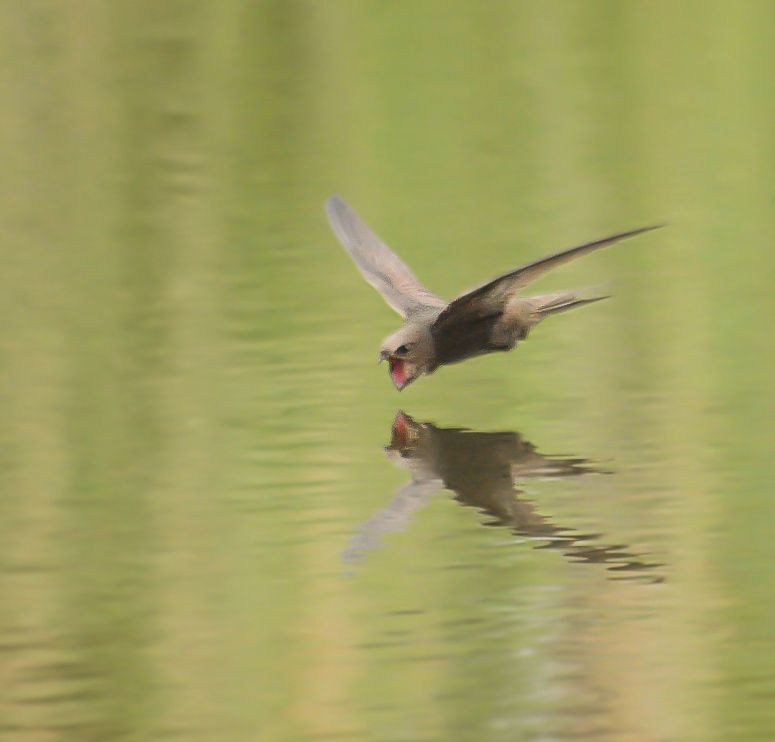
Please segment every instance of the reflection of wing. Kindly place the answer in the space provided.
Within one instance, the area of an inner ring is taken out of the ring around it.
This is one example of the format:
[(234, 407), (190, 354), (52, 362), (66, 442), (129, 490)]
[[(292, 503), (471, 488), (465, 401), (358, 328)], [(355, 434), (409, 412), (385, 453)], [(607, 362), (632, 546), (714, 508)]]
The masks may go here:
[(369, 551), (380, 547), (383, 534), (402, 531), (407, 527), (415, 511), (427, 504), (430, 499), (443, 485), (439, 479), (427, 479), (420, 481), (413, 481), (399, 488), (389, 504), (375, 513), (371, 518), (359, 526), (351, 538), (348, 547), (342, 552), (342, 558), (345, 563), (352, 563), (362, 560)]
[(431, 327), (435, 339), (442, 339), (445, 335), (454, 336), (475, 333), (479, 323), (485, 323), (502, 312), (505, 304), (520, 289), (536, 280), (549, 271), (593, 251), (621, 240), (657, 228), (657, 226), (651, 226), (613, 235), (596, 241), (562, 251), (504, 274), (454, 299), (442, 312)]
[(443, 308), (447, 303), (422, 285), (407, 266), (388, 246), (383, 243), (343, 200), (333, 195), (327, 202), (326, 209), (329, 220), (337, 237), (348, 252), (367, 281), (380, 292), (389, 305), (405, 318), (411, 314), (428, 307)]

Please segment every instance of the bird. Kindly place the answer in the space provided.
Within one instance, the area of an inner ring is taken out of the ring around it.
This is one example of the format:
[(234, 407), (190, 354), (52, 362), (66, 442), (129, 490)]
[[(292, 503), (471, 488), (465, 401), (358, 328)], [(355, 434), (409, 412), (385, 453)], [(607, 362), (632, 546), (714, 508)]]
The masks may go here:
[(424, 286), (397, 254), (388, 247), (341, 197), (334, 195), (326, 201), (326, 214), (336, 236), (366, 280), (405, 321), (401, 328), (383, 340), (378, 355), (378, 362), (387, 361), (390, 377), (396, 389), (401, 391), (422, 376), (431, 374), (440, 367), (492, 352), (512, 350), (529, 335), (532, 328), (548, 316), (599, 301), (608, 296), (591, 293), (589, 289), (560, 291), (532, 296), (522, 296), (521, 290), (548, 272), (575, 259), (617, 242), (665, 226), (660, 224), (625, 231), (555, 253), (500, 275), (447, 302)]

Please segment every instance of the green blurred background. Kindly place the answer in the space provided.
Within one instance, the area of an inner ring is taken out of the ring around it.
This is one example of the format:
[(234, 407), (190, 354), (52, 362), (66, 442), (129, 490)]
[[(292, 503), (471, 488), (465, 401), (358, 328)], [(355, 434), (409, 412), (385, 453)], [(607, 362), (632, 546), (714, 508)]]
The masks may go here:
[[(775, 4), (764, 0), (478, 2), (376, 1), (8, 1), (0, 4), (0, 404), (0, 740), (499, 740), (544, 739), (644, 740), (771, 739), (775, 727), (775, 497), (772, 491), (775, 229)], [(668, 220), (670, 226), (579, 262), (542, 281), (540, 289), (611, 282), (614, 299), (542, 324), (519, 350), (444, 369), (398, 395), (373, 357), (398, 318), (362, 280), (326, 225), (322, 203), (332, 191), (343, 195), (437, 292), (446, 296), (549, 251), (643, 224)], [(505, 529), (482, 528), (484, 517), (442, 493), (348, 575), (340, 558), (353, 533), (409, 479), (383, 453), (397, 408), (438, 425), (520, 432), (543, 453), (586, 457), (611, 474), (530, 482), (526, 494), (546, 516), (661, 563), (662, 583), (615, 579), (605, 565), (577, 564)]]

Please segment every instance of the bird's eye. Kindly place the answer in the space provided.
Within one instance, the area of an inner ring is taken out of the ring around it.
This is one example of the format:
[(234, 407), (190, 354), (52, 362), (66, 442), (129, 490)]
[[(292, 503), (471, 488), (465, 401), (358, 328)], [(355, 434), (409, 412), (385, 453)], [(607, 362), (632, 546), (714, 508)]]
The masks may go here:
[(403, 355), (409, 352), (410, 348), (411, 348), (411, 344), (403, 344), (396, 349), (396, 354), (399, 355)]

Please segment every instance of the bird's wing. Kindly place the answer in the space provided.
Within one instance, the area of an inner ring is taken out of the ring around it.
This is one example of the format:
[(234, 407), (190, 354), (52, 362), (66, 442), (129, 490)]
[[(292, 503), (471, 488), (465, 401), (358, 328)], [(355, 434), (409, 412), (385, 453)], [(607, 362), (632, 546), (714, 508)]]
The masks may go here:
[(444, 307), (447, 303), (422, 285), (407, 266), (388, 246), (383, 243), (345, 202), (337, 196), (333, 196), (328, 199), (326, 206), (326, 213), (336, 236), (348, 252), (367, 281), (380, 292), (389, 305), (405, 318), (421, 309), (429, 307)]
[(441, 313), (431, 328), (434, 336), (466, 329), (471, 325), (500, 313), (505, 303), (520, 289), (536, 280), (547, 272), (598, 249), (630, 237), (658, 228), (663, 225), (655, 225), (612, 235), (596, 241), (568, 249), (526, 265), (504, 274), (454, 299)]

